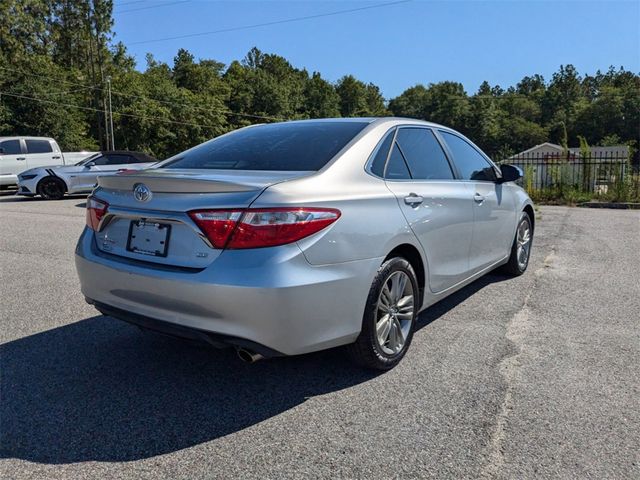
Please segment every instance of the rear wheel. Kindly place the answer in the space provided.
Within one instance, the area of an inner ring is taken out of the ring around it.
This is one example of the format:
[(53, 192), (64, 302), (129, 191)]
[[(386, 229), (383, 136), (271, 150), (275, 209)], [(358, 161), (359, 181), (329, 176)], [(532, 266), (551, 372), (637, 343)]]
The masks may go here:
[(46, 177), (40, 181), (37, 188), (37, 192), (45, 199), (50, 200), (58, 200), (63, 198), (66, 190), (66, 186), (64, 182), (60, 179), (55, 177)]
[(503, 266), (503, 272), (516, 276), (522, 275), (526, 271), (530, 257), (533, 232), (531, 219), (527, 212), (522, 212), (518, 225), (512, 246), (511, 253), (508, 263)]
[(412, 340), (418, 309), (418, 286), (415, 272), (408, 261), (398, 256), (388, 260), (381, 266), (372, 284), (364, 312), (362, 330), (355, 343), (347, 348), (354, 361), (365, 367), (380, 370), (389, 370), (399, 363), (404, 356)]

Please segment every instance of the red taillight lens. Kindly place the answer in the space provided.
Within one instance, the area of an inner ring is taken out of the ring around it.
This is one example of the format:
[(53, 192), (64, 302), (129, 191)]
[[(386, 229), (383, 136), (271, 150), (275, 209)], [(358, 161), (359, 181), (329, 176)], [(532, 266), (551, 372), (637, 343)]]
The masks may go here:
[(280, 209), (254, 209), (246, 211), (239, 222), (227, 247), (234, 249), (255, 248), (282, 245), (300, 240), (321, 230), (338, 219), (340, 215), (339, 210), (331, 209), (299, 208), (295, 209), (284, 208)]
[(216, 248), (242, 249), (267, 247), (287, 244), (300, 240), (321, 230), (337, 220), (340, 216), (340, 211), (335, 209), (309, 208), (287, 208), (256, 209), (221, 211), (215, 210), (190, 212), (190, 216), (202, 230)]
[(228, 242), (229, 238), (242, 214), (242, 210), (231, 210), (227, 211), (219, 210), (205, 210), (189, 212), (190, 216), (206, 236), (215, 248), (220, 249), (224, 248)]
[(100, 221), (106, 212), (109, 206), (107, 202), (98, 199), (94, 197), (88, 197), (86, 204), (86, 223), (92, 230), (97, 231)]

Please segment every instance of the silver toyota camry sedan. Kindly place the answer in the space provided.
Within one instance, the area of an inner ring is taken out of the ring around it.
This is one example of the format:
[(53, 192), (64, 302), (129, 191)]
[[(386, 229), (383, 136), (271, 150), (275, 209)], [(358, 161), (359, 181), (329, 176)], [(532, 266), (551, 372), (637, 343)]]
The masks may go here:
[(410, 345), (419, 312), (497, 267), (515, 276), (527, 269), (534, 230), (533, 204), (523, 189), (514, 183), (523, 174), (517, 167), (495, 164), (466, 137), (442, 125), (401, 118), (359, 118), (294, 121), (246, 127), (196, 146), (146, 170), (102, 176), (87, 203), (87, 225), (76, 247), (76, 265), (85, 298), (103, 314), (166, 334), (205, 341), (216, 347), (233, 346), (244, 360), (299, 354), (344, 345), (355, 361), (367, 367), (385, 370), (397, 365)]

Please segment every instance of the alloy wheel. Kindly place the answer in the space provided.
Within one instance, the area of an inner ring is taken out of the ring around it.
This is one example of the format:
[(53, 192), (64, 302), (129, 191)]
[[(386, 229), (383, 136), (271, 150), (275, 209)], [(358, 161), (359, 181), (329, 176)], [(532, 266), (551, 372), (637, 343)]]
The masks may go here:
[(413, 286), (409, 276), (404, 271), (395, 271), (387, 278), (382, 288), (378, 299), (376, 313), (376, 338), (379, 346), (386, 355), (395, 355), (401, 352), (405, 344), (410, 331), (414, 314), (414, 295)]
[(531, 243), (531, 228), (529, 219), (525, 216), (521, 221), (518, 227), (516, 240), (517, 244), (517, 255), (518, 267), (522, 270), (526, 269), (529, 259)]

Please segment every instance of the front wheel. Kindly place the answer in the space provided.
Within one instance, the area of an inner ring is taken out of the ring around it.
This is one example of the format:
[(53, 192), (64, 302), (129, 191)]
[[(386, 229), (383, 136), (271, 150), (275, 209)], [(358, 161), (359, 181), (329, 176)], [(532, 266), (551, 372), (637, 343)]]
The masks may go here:
[(37, 192), (46, 200), (59, 200), (63, 198), (66, 190), (66, 186), (62, 180), (58, 178), (54, 177), (46, 177), (40, 181), (37, 188)]
[(380, 370), (389, 370), (399, 363), (404, 356), (412, 340), (418, 309), (419, 291), (415, 272), (408, 261), (400, 257), (394, 257), (384, 262), (378, 271), (370, 290), (363, 318), (362, 330), (355, 343), (349, 346), (349, 353), (355, 362), (365, 367)]
[(522, 275), (526, 271), (529, 261), (533, 236), (533, 232), (531, 218), (527, 212), (522, 212), (517, 228), (515, 237), (512, 246), (510, 258), (503, 268), (505, 273), (516, 276)]

